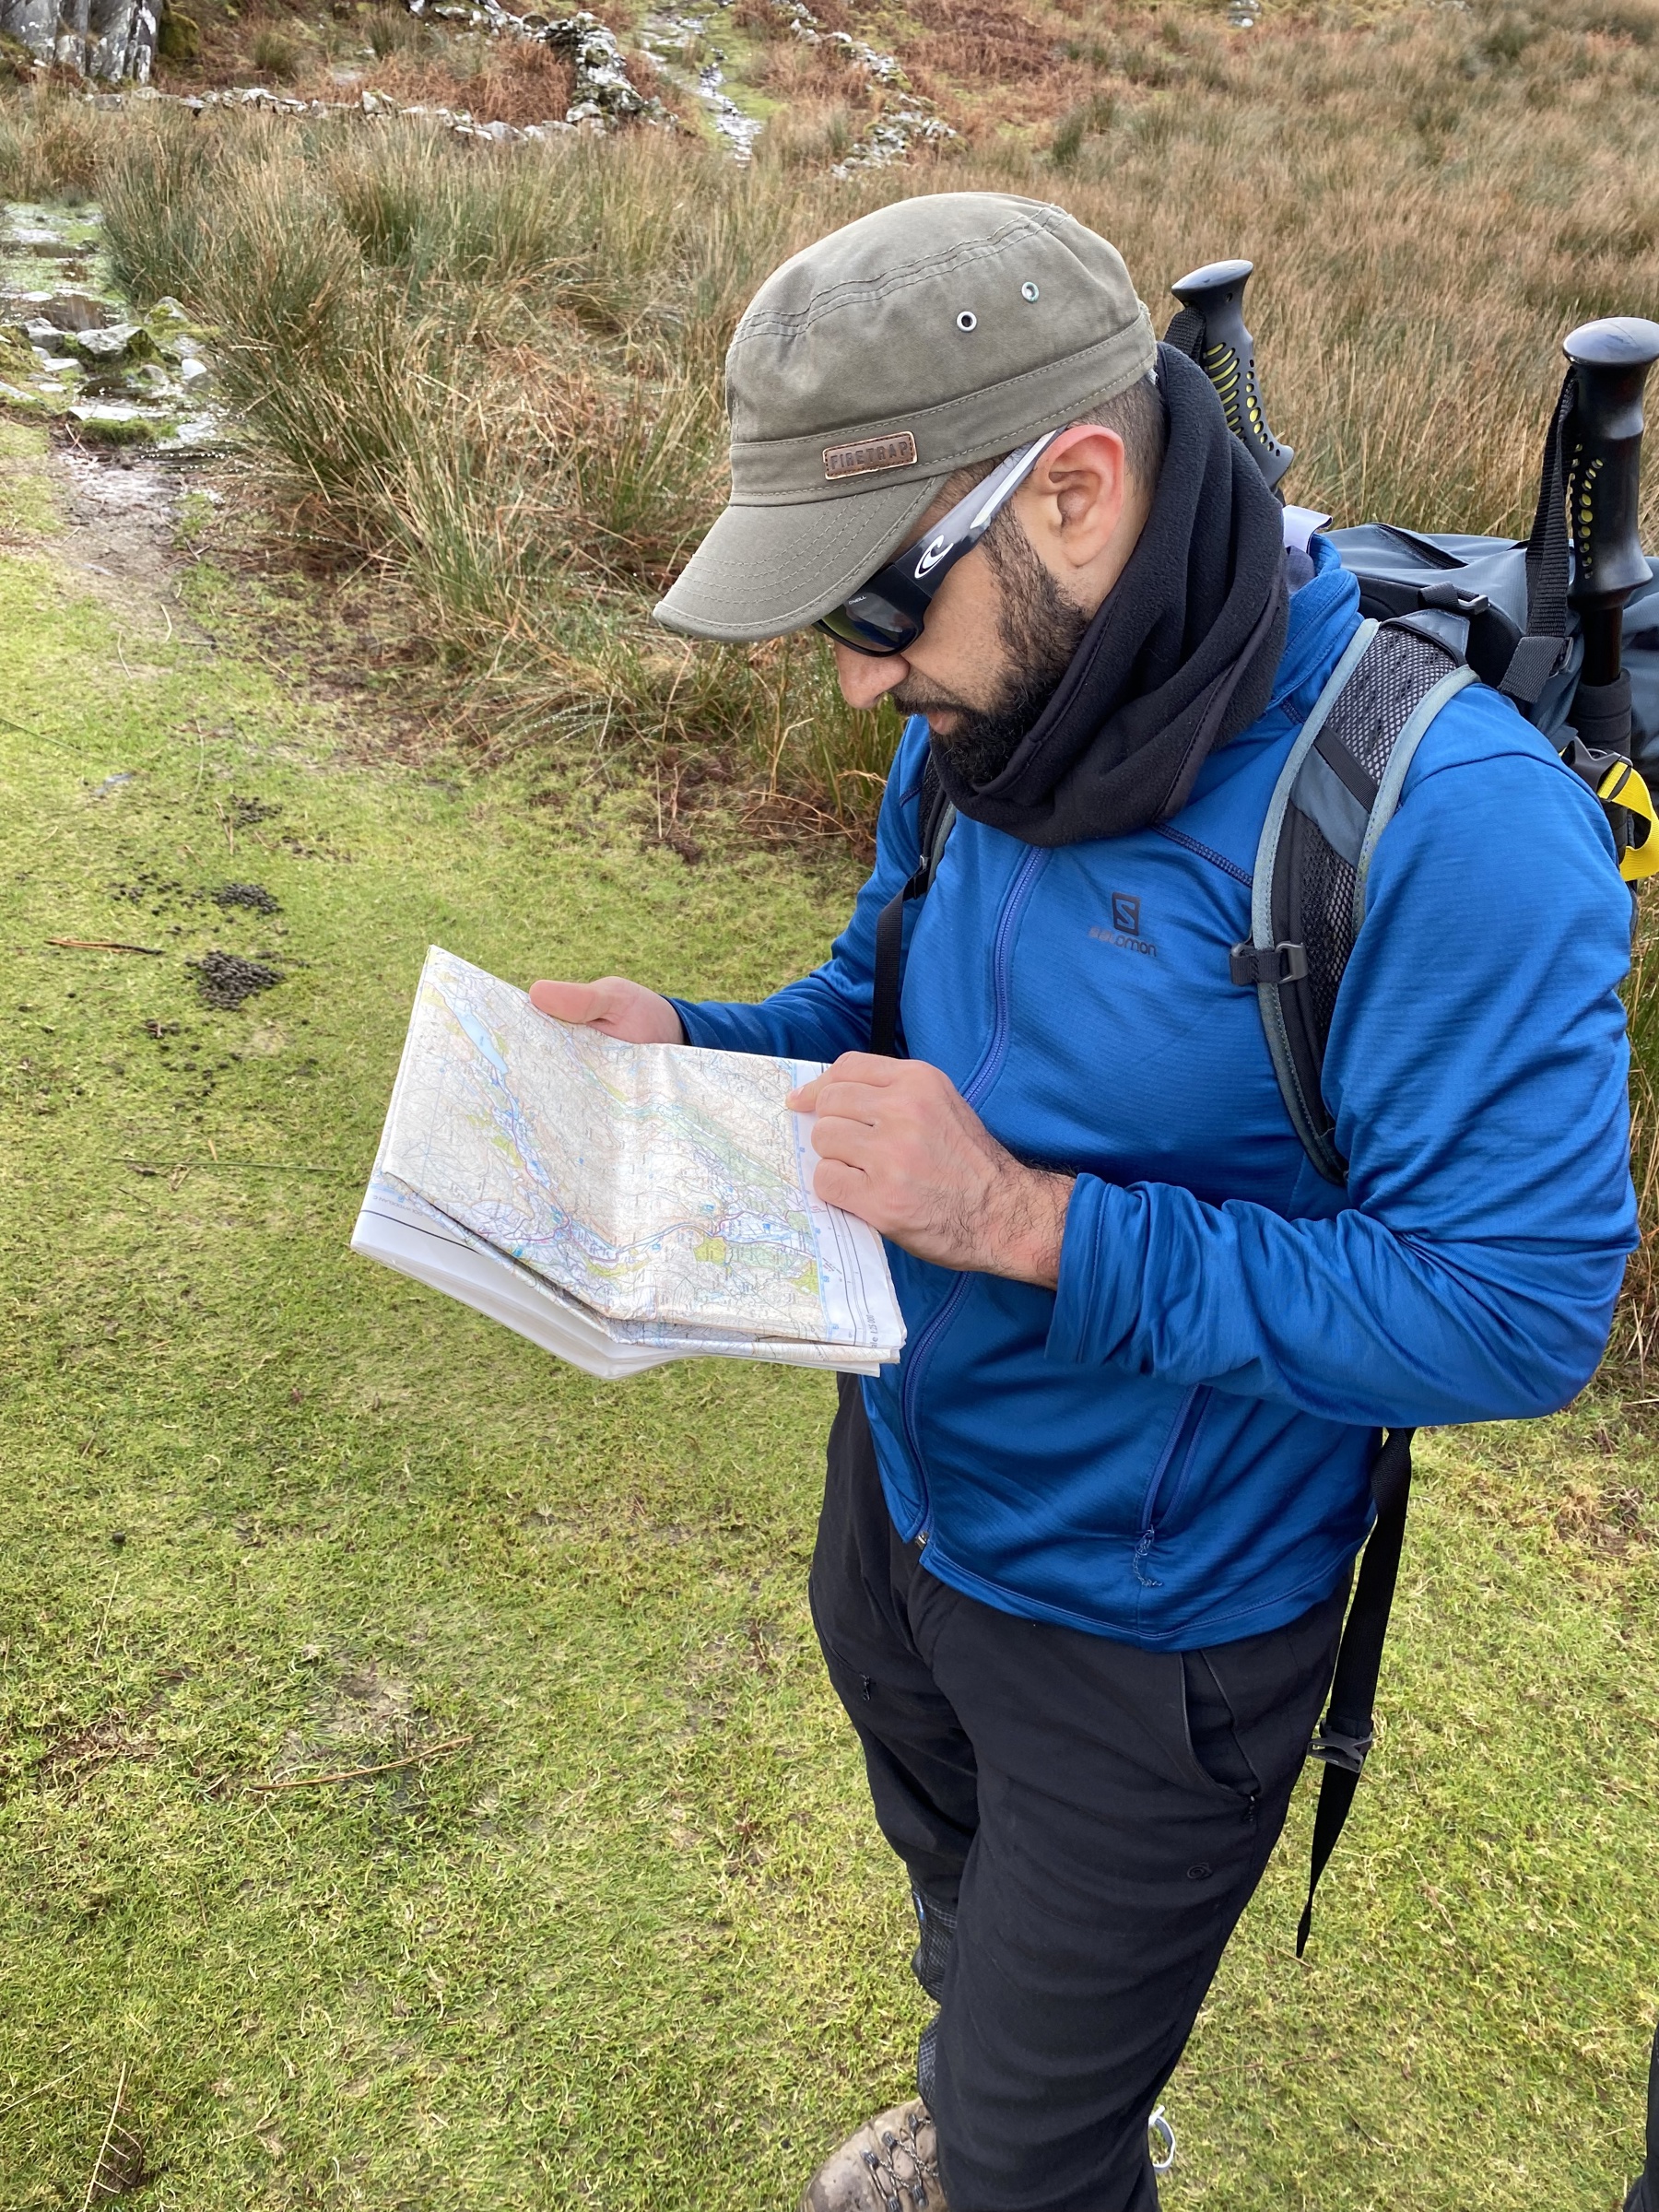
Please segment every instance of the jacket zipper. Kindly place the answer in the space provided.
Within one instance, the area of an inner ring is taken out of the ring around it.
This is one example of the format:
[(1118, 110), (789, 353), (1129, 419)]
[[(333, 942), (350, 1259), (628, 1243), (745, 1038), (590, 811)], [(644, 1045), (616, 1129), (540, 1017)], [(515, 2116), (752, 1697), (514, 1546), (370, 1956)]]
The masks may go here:
[[(975, 1107), (994, 1082), (1006, 1054), (1011, 1020), (1009, 968), (1013, 937), (1035, 881), (1049, 856), (1045, 850), (1033, 848), (1025, 854), (1006, 899), (993, 949), (994, 1017), (992, 1031), (982, 1058), (961, 1094), (966, 1104)], [(917, 1542), (924, 1548), (930, 1537), (930, 1504), (916, 1425), (916, 1403), (922, 1374), (945, 1329), (968, 1289), (971, 1277), (964, 1274), (959, 1278), (935, 1315), (923, 1331), (906, 1371), (901, 1393), (901, 1417), (905, 1437), (915, 1468), (921, 1494), (921, 1522)]]
[[(1182, 1399), (1163, 1450), (1149, 1478), (1143, 1496), (1140, 1530), (1132, 1563), (1136, 1581), (1145, 1588), (1160, 1587), (1157, 1579), (1145, 1571), (1146, 1564), (1158, 1535), (1159, 1505), (1166, 1503), (1171, 1512), (1181, 1495), (1211, 1392), (1207, 1386), (1192, 1386)], [(1172, 1486), (1167, 1482), (1171, 1466), (1175, 1471)]]

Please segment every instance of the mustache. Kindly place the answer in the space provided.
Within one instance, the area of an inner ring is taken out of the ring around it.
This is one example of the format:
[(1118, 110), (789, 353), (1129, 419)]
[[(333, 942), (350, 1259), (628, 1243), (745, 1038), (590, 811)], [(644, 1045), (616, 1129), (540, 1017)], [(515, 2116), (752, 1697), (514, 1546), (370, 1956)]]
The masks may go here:
[(908, 678), (893, 688), (890, 696), (894, 705), (906, 714), (928, 717), (934, 712), (944, 712), (960, 715), (981, 714), (986, 711), (947, 692)]

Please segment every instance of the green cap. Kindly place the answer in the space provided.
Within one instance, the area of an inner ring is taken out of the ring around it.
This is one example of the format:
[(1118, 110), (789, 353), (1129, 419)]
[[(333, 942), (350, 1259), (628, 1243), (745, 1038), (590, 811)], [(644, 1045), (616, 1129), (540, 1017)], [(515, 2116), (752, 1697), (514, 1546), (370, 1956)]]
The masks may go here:
[(732, 431), (730, 502), (654, 613), (665, 626), (695, 636), (745, 642), (807, 627), (851, 595), (900, 545), (954, 470), (994, 458), (1116, 397), (1153, 369), (1157, 354), (1150, 319), (1115, 248), (1057, 206), (1010, 195), (965, 192), (909, 198), (857, 220), (797, 254), (769, 277), (740, 320), (727, 356), (727, 407)]

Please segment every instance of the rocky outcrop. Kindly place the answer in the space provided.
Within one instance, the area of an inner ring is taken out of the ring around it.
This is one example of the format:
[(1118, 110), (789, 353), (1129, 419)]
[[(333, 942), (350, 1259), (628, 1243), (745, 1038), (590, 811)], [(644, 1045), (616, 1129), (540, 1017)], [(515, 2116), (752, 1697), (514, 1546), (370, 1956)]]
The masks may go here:
[(158, 36), (159, 0), (0, 0), (0, 35), (14, 41), (40, 65), (73, 68), (90, 78), (111, 82), (148, 80)]

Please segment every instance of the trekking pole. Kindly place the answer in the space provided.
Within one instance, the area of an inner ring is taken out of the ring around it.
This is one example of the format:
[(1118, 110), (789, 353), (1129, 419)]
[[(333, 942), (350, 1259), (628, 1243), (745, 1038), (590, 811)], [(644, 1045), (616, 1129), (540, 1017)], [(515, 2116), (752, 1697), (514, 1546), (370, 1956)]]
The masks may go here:
[(1577, 735), (1563, 754), (1606, 804), (1621, 809), (1612, 819), (1621, 849), (1620, 870), (1630, 880), (1659, 872), (1659, 842), (1654, 807), (1642, 778), (1631, 768), (1631, 688), (1621, 659), (1624, 607), (1633, 590), (1648, 582), (1651, 571), (1638, 536), (1644, 383), (1659, 351), (1659, 324), (1633, 316), (1594, 321), (1571, 332), (1562, 347), (1571, 366), (1561, 403), (1559, 470), (1574, 568), (1567, 599), (1578, 612), (1583, 642), (1583, 667), (1569, 717)]
[(1230, 429), (1250, 452), (1269, 488), (1275, 488), (1295, 458), (1293, 450), (1282, 444), (1270, 429), (1263, 408), (1256, 371), (1253, 341), (1242, 317), (1243, 294), (1254, 265), (1242, 259), (1207, 264), (1171, 287), (1182, 311), (1172, 319), (1163, 341), (1194, 360), (1206, 372), (1222, 402)]

